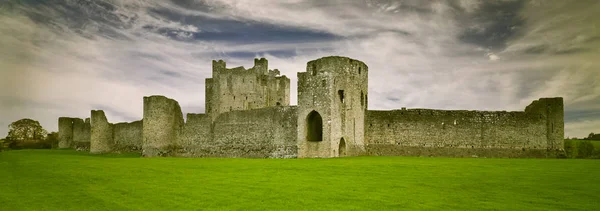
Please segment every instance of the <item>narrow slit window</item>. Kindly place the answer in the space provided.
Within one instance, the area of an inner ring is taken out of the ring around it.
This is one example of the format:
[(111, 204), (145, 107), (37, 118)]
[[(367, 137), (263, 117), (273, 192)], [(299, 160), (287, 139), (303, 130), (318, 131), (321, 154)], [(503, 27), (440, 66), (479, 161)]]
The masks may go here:
[(338, 90), (338, 92), (339, 98), (341, 103), (344, 103), (344, 90)]

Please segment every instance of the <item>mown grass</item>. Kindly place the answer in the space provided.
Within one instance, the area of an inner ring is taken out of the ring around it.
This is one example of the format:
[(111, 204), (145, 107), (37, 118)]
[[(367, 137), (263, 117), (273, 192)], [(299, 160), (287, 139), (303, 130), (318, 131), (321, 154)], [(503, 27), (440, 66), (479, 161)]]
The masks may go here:
[(141, 158), (136, 155), (95, 155), (67, 150), (20, 150), (0, 152), (0, 210), (490, 210), (598, 210), (600, 203), (600, 160), (564, 159), (499, 159), (467, 158), (382, 157), (357, 157), (326, 159), (282, 159), (152, 158)]

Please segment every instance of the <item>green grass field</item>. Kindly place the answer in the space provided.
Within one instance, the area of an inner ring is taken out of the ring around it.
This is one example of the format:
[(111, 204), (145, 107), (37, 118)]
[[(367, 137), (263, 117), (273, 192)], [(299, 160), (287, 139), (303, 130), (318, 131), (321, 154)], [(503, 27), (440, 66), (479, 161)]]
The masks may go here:
[(0, 210), (509, 210), (598, 210), (600, 206), (600, 160), (570, 159), (508, 159), (397, 157), (357, 157), (326, 159), (264, 159), (168, 158), (141, 158), (136, 155), (95, 155), (67, 150), (19, 150), (0, 152)]

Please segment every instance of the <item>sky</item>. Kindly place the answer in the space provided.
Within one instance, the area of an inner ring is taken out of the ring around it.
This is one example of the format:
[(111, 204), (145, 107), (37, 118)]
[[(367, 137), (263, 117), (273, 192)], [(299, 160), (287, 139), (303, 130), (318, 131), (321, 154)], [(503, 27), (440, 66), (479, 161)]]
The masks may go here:
[(585, 137), (591, 132), (600, 132), (600, 14), (600, 0), (401, 0), (160, 0), (5, 0), (0, 3), (0, 137), (7, 133), (9, 123), (24, 118), (31, 118), (39, 121), (48, 131), (57, 131), (57, 119), (61, 116), (87, 118), (92, 110), (102, 109), (112, 123), (140, 120), (143, 114), (143, 96), (163, 95), (178, 101), (184, 113), (204, 113), (204, 79), (211, 77), (212, 60), (223, 59), (229, 68), (239, 66), (252, 67), (254, 58), (267, 57), (270, 69), (278, 69), (291, 80), (291, 104), (297, 104), (297, 72), (304, 72), (308, 61), (331, 55), (344, 56), (363, 61), (369, 66), (369, 109), (376, 110), (398, 109), (402, 107), (459, 110), (494, 110), (521, 111), (534, 100), (544, 97), (563, 97), (565, 106), (565, 137)]

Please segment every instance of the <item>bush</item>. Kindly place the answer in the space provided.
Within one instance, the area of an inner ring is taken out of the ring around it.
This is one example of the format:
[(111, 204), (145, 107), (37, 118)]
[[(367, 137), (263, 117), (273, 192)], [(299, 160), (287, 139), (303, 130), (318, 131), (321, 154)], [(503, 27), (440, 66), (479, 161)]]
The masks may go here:
[(3, 151), (4, 147), (5, 149), (4, 143), (5, 145), (5, 139), (0, 139), (0, 152)]
[(58, 141), (59, 143), (58, 137), (58, 133), (56, 132), (50, 132), (52, 133), (48, 133), (47, 138), (46, 136), (45, 142), (49, 147), (50, 148), (58, 148)]
[(594, 152), (594, 148), (593, 144), (589, 141), (582, 141), (578, 144), (577, 149), (577, 157), (580, 158), (590, 158), (593, 156)]
[(595, 149), (592, 154), (592, 157), (590, 158), (599, 159), (600, 159), (600, 150), (596, 149)]
[(575, 156), (575, 150), (576, 150), (574, 145), (575, 145), (574, 141), (572, 140), (565, 140), (564, 143), (564, 147), (565, 153), (567, 158), (574, 158)]
[(44, 140), (29, 140), (25, 141), (21, 141), (17, 142), (16, 143), (12, 148), (13, 149), (50, 149), (51, 147), (51, 145), (45, 142), (47, 141)]

